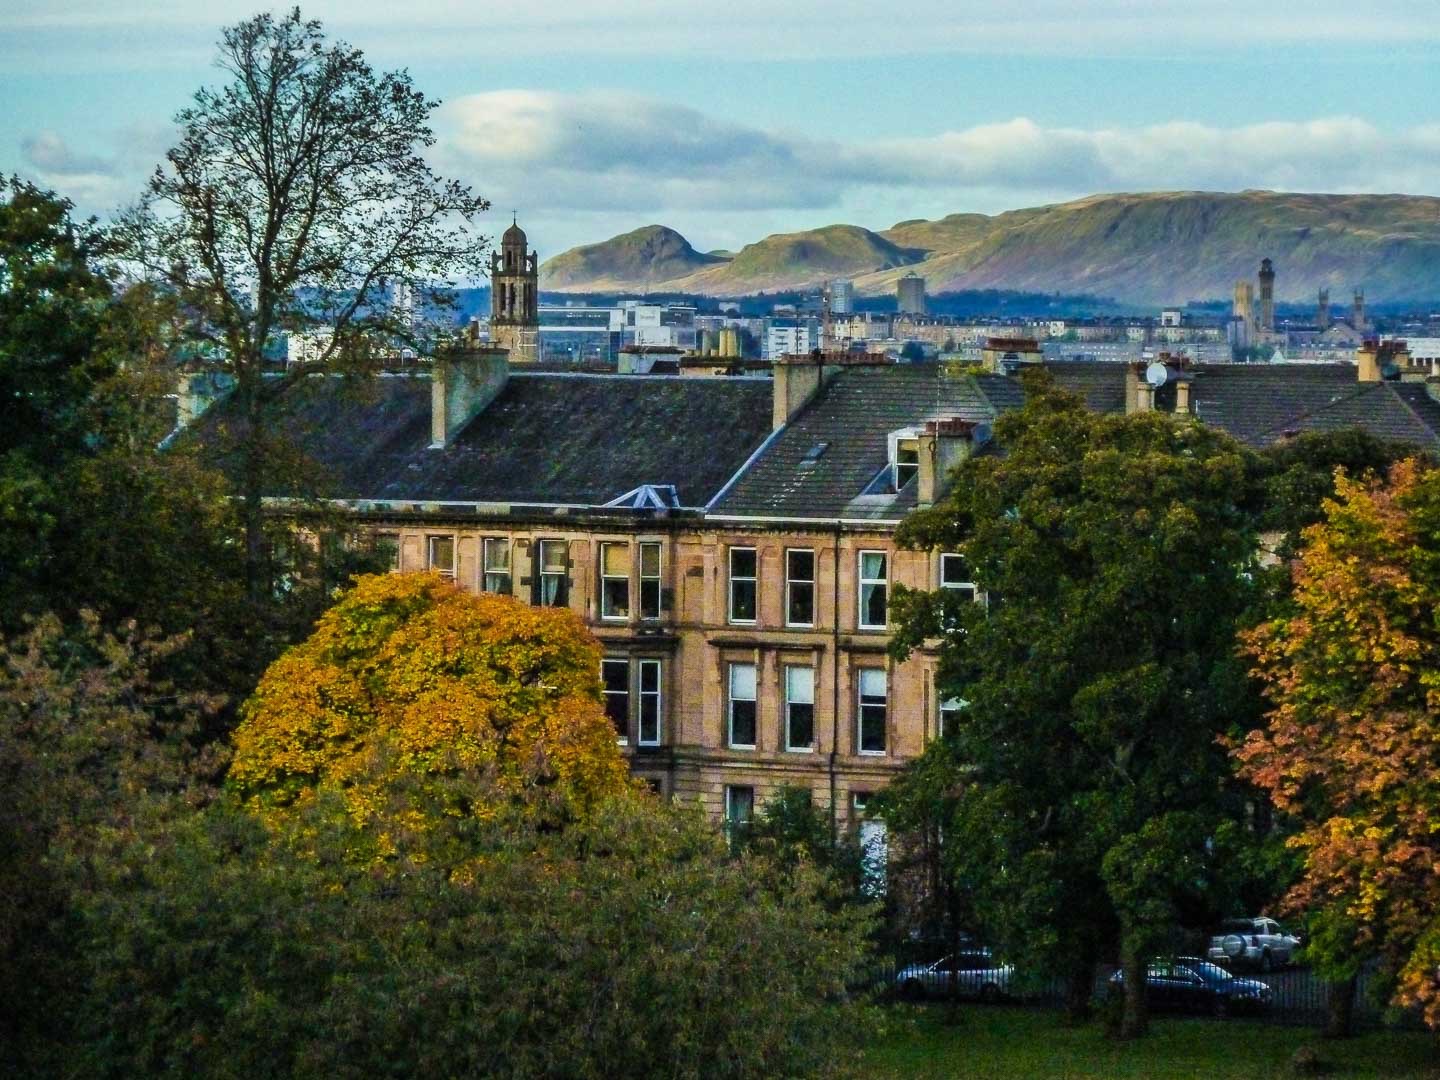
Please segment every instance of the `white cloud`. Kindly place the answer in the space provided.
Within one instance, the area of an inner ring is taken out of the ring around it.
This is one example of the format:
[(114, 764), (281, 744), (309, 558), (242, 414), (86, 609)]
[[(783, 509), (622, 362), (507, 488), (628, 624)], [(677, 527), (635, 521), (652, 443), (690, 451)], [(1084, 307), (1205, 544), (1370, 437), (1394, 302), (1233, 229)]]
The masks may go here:
[(676, 210), (824, 209), (848, 203), (869, 189), (909, 189), (921, 194), (945, 194), (961, 209), (976, 190), (1005, 190), (1015, 206), (1036, 193), (1192, 188), (1274, 187), (1302, 190), (1440, 192), (1440, 124), (1390, 134), (1363, 120), (1345, 117), (1222, 128), (1194, 122), (1176, 122), (1130, 129), (1046, 127), (1024, 118), (923, 137), (838, 141), (757, 129), (714, 119), (696, 110), (628, 95), (508, 91), (464, 97), (441, 108), (437, 162), (505, 204), (537, 211), (628, 211), (653, 216)]

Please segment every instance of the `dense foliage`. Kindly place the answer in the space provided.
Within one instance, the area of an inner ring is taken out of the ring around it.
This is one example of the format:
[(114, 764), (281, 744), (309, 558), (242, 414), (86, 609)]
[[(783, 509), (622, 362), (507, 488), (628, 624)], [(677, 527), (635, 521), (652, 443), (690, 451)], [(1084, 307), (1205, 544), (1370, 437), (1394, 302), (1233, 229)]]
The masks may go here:
[(1440, 1024), (1440, 879), (1435, 827), (1440, 811), (1440, 639), (1440, 473), (1407, 461), (1392, 468), (1388, 482), (1338, 477), (1336, 497), (1325, 503), (1323, 520), (1307, 529), (1293, 569), (1294, 592), (1280, 612), (1243, 636), (1270, 703), (1265, 726), (1254, 731), (1235, 750), (1243, 775), (1268, 793), (1279, 811), (1299, 828), (1290, 842), (1304, 855), (1304, 874), (1285, 899), (1294, 910), (1314, 912), (1310, 957), (1333, 978), (1351, 977), (1365, 958), (1380, 955), (1398, 978), (1398, 1001), (1423, 1005), (1430, 1024)]
[[(533, 607), (511, 597), (469, 593), (436, 574), (362, 576), (320, 619), (312, 636), (274, 661), (243, 708), (229, 780), (239, 794), (276, 815), (326, 789), (342, 791), (358, 822), (368, 819), (378, 792), (398, 771), (441, 777), (459, 770), (479, 770), (490, 778), (486, 791), (547, 818), (580, 815), (627, 785), (627, 771), (599, 699), (600, 645), (568, 609)], [(476, 795), (449, 807), (448, 811), (492, 817), (503, 807)]]
[[(1149, 953), (1164, 945), (1176, 920), (1207, 905), (1210, 871), (1240, 806), (1227, 789), (1228, 764), (1216, 737), (1248, 716), (1243, 669), (1234, 656), (1234, 623), (1251, 601), (1255, 534), (1243, 505), (1249, 476), (1245, 453), (1223, 433), (1160, 415), (1098, 416), (1037, 380), (1029, 384), (1027, 405), (997, 422), (994, 434), (1007, 453), (963, 461), (945, 500), (902, 524), (901, 543), (963, 554), (989, 605), (964, 602), (958, 594), (900, 592), (896, 602), (901, 652), (940, 638), (940, 694), (966, 700), (953, 730), (897, 783), (886, 807), (896, 824), (944, 830), (948, 875), (962, 882), (976, 909), (1008, 944), (1085, 985), (1105, 942), (1116, 933), (1132, 982)], [(1127, 995), (1126, 1032), (1144, 1029), (1143, 994)]]

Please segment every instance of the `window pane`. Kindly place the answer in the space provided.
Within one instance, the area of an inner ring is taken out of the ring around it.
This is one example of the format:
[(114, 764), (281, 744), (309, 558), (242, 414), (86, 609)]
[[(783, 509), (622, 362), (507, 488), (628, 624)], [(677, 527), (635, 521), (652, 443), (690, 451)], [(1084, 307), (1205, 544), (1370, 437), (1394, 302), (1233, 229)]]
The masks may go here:
[(508, 572), (510, 568), (510, 542), (506, 539), (486, 539), (484, 545), (485, 568), (487, 571)]
[(732, 699), (731, 708), (730, 741), (734, 746), (753, 747), (756, 743), (756, 703), (752, 700)]
[(787, 621), (792, 625), (812, 625), (814, 621), (813, 584), (808, 582), (792, 582), (789, 586), (789, 600), (787, 612)]
[(756, 621), (756, 582), (752, 580), (731, 580), (731, 606), (730, 617), (732, 621)]
[(567, 545), (565, 541), (541, 541), (541, 564), (542, 572), (552, 574), (564, 574), (567, 570)]
[(887, 673), (884, 669), (876, 668), (860, 669), (859, 676), (860, 693), (866, 697), (884, 699), (887, 691)]
[(886, 586), (882, 584), (867, 584), (861, 586), (861, 601), (860, 624), (866, 627), (882, 627), (886, 626), (887, 594)]
[(786, 697), (789, 702), (796, 703), (813, 704), (814, 698), (814, 668), (806, 666), (787, 666), (786, 671)]
[(661, 706), (660, 683), (660, 661), (642, 659), (639, 663), (640, 698), (639, 703), (639, 742), (648, 745), (657, 745), (660, 741), (660, 710)]
[(787, 747), (793, 749), (807, 749), (813, 747), (814, 733), (814, 708), (812, 704), (791, 703), (788, 707), (788, 722)]
[(756, 553), (755, 549), (739, 548), (731, 548), (730, 553), (730, 571), (732, 577), (748, 577), (752, 578), (756, 576)]
[(740, 663), (732, 663), (730, 667), (730, 694), (732, 698), (754, 699), (756, 695), (756, 668), (754, 664)]
[(941, 558), (941, 580), (943, 585), (953, 587), (970, 582), (968, 568), (963, 557), (957, 554), (943, 554)]
[(657, 543), (642, 543), (640, 547), (641, 563), (641, 575), (647, 577), (659, 577), (661, 570), (661, 546)]
[(814, 552), (807, 550), (790, 550), (787, 554), (787, 577), (793, 581), (814, 581)]
[(625, 660), (603, 660), (602, 665), (602, 679), (605, 695), (605, 710), (615, 728), (618, 737), (627, 739), (629, 731), (629, 662)]
[(453, 574), (454, 568), (454, 539), (450, 537), (429, 537), (429, 567), (442, 573)]
[(603, 583), (602, 596), (602, 616), (616, 618), (627, 617), (629, 612), (629, 578), (606, 578)]
[(628, 578), (631, 567), (631, 558), (629, 545), (620, 543), (602, 544), (602, 573), (607, 576), (622, 576)]
[(882, 552), (863, 552), (861, 556), (861, 578), (867, 580), (884, 580), (886, 576), (886, 554)]

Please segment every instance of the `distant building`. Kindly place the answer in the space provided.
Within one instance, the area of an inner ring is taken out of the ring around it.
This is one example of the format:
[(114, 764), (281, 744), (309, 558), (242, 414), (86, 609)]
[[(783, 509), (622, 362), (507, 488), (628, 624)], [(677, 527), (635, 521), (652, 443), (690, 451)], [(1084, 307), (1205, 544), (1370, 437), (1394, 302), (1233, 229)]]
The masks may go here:
[(1260, 308), (1259, 312), (1258, 329), (1263, 334), (1272, 334), (1275, 329), (1274, 289), (1275, 275), (1271, 259), (1267, 258), (1262, 259), (1258, 276)]
[(911, 271), (898, 280), (896, 284), (897, 308), (901, 314), (922, 315), (926, 313), (926, 302), (925, 279)]
[(1363, 290), (1355, 289), (1353, 298), (1351, 322), (1352, 328), (1359, 333), (1364, 334), (1369, 328), (1365, 307), (1365, 295)]
[(1318, 330), (1322, 332), (1329, 328), (1332, 322), (1332, 316), (1329, 297), (1329, 290), (1321, 287), (1318, 292), (1316, 323)]
[(764, 339), (763, 358), (773, 360), (784, 355), (803, 355), (821, 347), (820, 328), (817, 320), (806, 318), (778, 318), (770, 320)]
[(847, 315), (854, 311), (855, 290), (853, 282), (847, 279), (835, 279), (828, 283), (829, 307), (832, 315)]
[(501, 249), (491, 254), (491, 303), (490, 342), (508, 352), (511, 364), (537, 363), (540, 357), (540, 342), (538, 304), (538, 255), (529, 249), (526, 235), (516, 221), (503, 233)]
[(1243, 323), (1243, 332), (1238, 336), (1243, 336), (1246, 344), (1255, 338), (1257, 328), (1254, 305), (1254, 286), (1250, 281), (1240, 280), (1235, 283), (1232, 315)]
[(614, 363), (620, 345), (619, 335), (611, 330), (611, 312), (609, 308), (582, 306), (574, 303), (561, 306), (541, 306), (538, 310), (540, 360), (547, 363)]
[(619, 334), (621, 346), (661, 346), (678, 348), (684, 351), (693, 351), (697, 345), (695, 308), (687, 305), (667, 305), (645, 304), (634, 301), (624, 301), (619, 308), (611, 310), (611, 330)]
[(1160, 321), (1160, 326), (1165, 327), (1181, 327), (1183, 322), (1183, 317), (1180, 309), (1166, 309), (1161, 312)]

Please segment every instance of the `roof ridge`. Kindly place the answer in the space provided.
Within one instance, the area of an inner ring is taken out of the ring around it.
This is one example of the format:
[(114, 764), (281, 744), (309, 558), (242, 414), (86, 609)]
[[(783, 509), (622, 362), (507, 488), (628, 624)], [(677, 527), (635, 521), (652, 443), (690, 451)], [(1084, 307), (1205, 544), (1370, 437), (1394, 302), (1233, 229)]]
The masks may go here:
[(1328, 411), (1342, 403), (1351, 401), (1373, 391), (1377, 386), (1384, 387), (1384, 383), (1365, 383), (1357, 385), (1352, 391), (1331, 400), (1319, 408), (1303, 409), (1280, 423), (1255, 433), (1255, 438), (1260, 439), (1278, 432), (1282, 433), (1295, 425), (1296, 421), (1302, 421)]
[[(1408, 401), (1404, 395), (1393, 391), (1392, 387), (1392, 395), (1423, 430), (1429, 434), (1432, 441), (1440, 443), (1440, 434), (1422, 417), (1417, 409)], [(1428, 398), (1429, 391), (1422, 384), (1418, 384), (1424, 389)], [(1393, 386), (1407, 385), (1402, 382), (1393, 384)], [(1381, 383), (1390, 387), (1392, 384)]]

